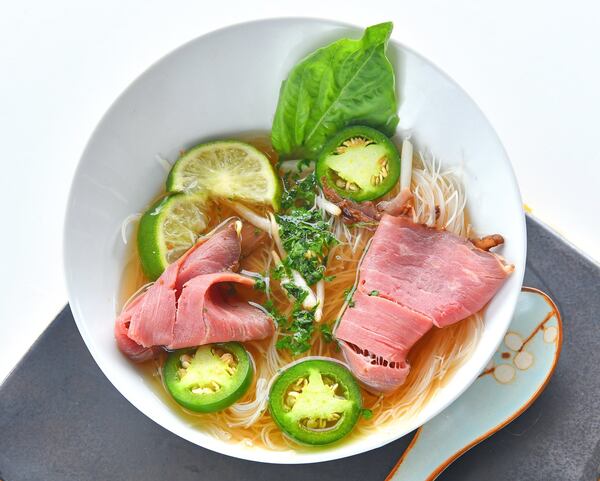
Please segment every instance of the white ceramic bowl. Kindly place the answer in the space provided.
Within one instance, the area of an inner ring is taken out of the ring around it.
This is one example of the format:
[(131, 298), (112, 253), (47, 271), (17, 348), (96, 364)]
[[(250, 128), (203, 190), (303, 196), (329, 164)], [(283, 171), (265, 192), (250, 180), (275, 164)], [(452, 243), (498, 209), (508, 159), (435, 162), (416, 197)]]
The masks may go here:
[(120, 354), (113, 337), (113, 326), (126, 248), (121, 240), (121, 223), (130, 214), (142, 211), (161, 189), (167, 174), (155, 159), (157, 153), (174, 160), (179, 150), (208, 139), (230, 136), (240, 132), (270, 129), (281, 83), (293, 65), (308, 53), (340, 37), (360, 37), (361, 29), (330, 21), (311, 19), (273, 19), (231, 26), (193, 40), (157, 62), (131, 84), (110, 108), (93, 134), (80, 161), (72, 186), (65, 226), (65, 265), (70, 303), (78, 328), (96, 362), (115, 387), (138, 409), (165, 428), (197, 445), (228, 455), (262, 462), (305, 463), (335, 459), (374, 449), (403, 436), (443, 410), (474, 381), (496, 349), (509, 325), (524, 273), (526, 246), (525, 223), (519, 191), (509, 160), (495, 132), (478, 107), (460, 87), (423, 57), (393, 40), (387, 52), (395, 66), (400, 99), (400, 130), (410, 131), (418, 146), (427, 147), (447, 165), (463, 164), (472, 221), (479, 233), (502, 233), (507, 240), (502, 253), (517, 269), (490, 304), (485, 315), (485, 331), (473, 356), (415, 418), (396, 422), (374, 435), (318, 451), (278, 453), (220, 441), (190, 426), (159, 398), (136, 367)]

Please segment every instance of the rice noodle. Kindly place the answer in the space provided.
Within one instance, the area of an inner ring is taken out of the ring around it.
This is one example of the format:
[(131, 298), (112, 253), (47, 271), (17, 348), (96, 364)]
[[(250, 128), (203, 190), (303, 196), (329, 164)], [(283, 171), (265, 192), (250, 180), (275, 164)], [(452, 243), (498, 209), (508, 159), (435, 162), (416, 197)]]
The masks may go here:
[(255, 386), (255, 399), (253, 400), (241, 403), (237, 403), (230, 407), (229, 411), (234, 419), (228, 422), (228, 426), (233, 427), (248, 427), (255, 423), (256, 421), (262, 414), (266, 408), (269, 391), (269, 383), (266, 377), (259, 377)]
[(344, 221), (341, 216), (332, 216), (330, 223), (332, 232), (340, 244), (346, 244), (350, 245), (354, 242), (355, 236), (356, 228), (348, 226)]
[(467, 237), (470, 229), (466, 217), (465, 210), (467, 198), (459, 173), (454, 169), (442, 170), (441, 163), (434, 158), (431, 153), (420, 152), (416, 163), (418, 166), (413, 167), (411, 187), (415, 198), (414, 220), (432, 227), (444, 228), (460, 236)]
[(352, 244), (352, 252), (355, 253), (359, 245), (362, 238), (363, 233), (363, 229), (358, 229), (359, 231), (357, 235), (356, 235), (353, 243)]

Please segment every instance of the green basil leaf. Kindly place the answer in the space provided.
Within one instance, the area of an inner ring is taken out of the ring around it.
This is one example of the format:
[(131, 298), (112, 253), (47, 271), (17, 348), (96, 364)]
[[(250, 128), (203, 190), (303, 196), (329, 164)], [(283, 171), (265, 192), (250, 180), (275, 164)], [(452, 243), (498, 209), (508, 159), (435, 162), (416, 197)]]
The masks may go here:
[(313, 159), (317, 156), (328, 138), (341, 129), (352, 124), (366, 125), (379, 130), (390, 136), (394, 134), (398, 121), (394, 71), (385, 54), (386, 45), (393, 27), (392, 22), (372, 26), (366, 29), (360, 40), (342, 39), (315, 51), (294, 67), (282, 85), (272, 128), (272, 144), (281, 156)]

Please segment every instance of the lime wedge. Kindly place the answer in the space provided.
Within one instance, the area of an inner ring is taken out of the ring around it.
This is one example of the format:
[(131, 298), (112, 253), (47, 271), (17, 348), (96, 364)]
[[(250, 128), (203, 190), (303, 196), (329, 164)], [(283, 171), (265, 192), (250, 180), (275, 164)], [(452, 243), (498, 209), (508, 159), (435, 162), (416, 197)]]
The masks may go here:
[(183, 154), (177, 161), (171, 170), (167, 180), (167, 192), (206, 192), (210, 197), (222, 198), (256, 204), (271, 204), (276, 211), (279, 206), (281, 190), (280, 182), (268, 158), (261, 152), (251, 145), (237, 141), (216, 141), (196, 146)]
[(206, 229), (208, 220), (205, 213), (207, 200), (205, 196), (177, 193), (168, 195), (158, 201), (147, 210), (140, 220), (137, 236), (138, 252), (143, 270), (147, 277), (151, 280), (157, 279), (167, 266), (175, 261), (194, 245), (201, 233)]

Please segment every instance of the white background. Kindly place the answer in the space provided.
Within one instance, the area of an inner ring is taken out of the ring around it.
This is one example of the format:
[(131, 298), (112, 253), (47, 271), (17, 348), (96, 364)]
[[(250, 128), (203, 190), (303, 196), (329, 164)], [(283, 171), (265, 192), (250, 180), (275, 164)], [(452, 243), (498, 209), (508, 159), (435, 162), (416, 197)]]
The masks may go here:
[(284, 16), (326, 17), (365, 26), (387, 20), (395, 22), (394, 38), (419, 51), (446, 71), (471, 94), (495, 126), (513, 162), (526, 204), (532, 208), (533, 213), (595, 259), (600, 259), (600, 203), (598, 199), (600, 188), (600, 7), (597, 2), (577, 0), (562, 2), (507, 0), (493, 3), (479, 0), (359, 1), (222, 1), (218, 2), (147, 0), (117, 1), (0, 1), (0, 193), (1, 209), (0, 248), (2, 254), (0, 282), (0, 382), (67, 301), (62, 268), (62, 227), (68, 191), (77, 161), (96, 123), (118, 94), (151, 63), (186, 41), (220, 27), (257, 18)]

